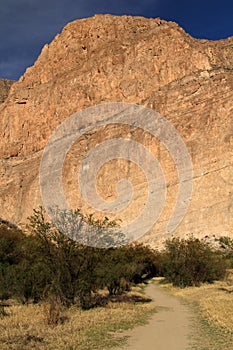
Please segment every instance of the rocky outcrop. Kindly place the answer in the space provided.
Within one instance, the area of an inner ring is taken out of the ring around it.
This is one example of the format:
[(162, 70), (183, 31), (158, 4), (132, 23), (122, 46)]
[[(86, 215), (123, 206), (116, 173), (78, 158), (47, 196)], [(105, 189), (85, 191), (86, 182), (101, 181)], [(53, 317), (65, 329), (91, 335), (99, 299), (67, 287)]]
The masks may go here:
[[(104, 102), (118, 101), (142, 104), (157, 111), (167, 118), (177, 129), (184, 140), (191, 155), (194, 169), (194, 183), (192, 200), (187, 214), (174, 234), (183, 236), (192, 233), (199, 236), (214, 235), (231, 235), (233, 224), (233, 184), (232, 180), (233, 118), (233, 73), (233, 37), (217, 41), (194, 39), (175, 23), (156, 19), (147, 19), (140, 17), (98, 15), (91, 18), (78, 20), (68, 24), (63, 30), (50, 44), (45, 46), (33, 67), (28, 68), (25, 74), (12, 86), (7, 100), (0, 106), (1, 124), (0, 135), (1, 181), (1, 216), (16, 223), (25, 221), (27, 216), (41, 203), (39, 184), (39, 165), (42, 152), (49, 137), (59, 124), (72, 114), (85, 108)], [(117, 128), (113, 125), (105, 128), (101, 128), (78, 140), (68, 155), (64, 168), (64, 187), (69, 201), (73, 207), (80, 207), (84, 210), (91, 210), (83, 201), (75, 189), (74, 176), (86, 150), (111, 137), (130, 137), (146, 145), (161, 163), (167, 180), (167, 191), (166, 206), (152, 231), (143, 238), (151, 244), (163, 237), (165, 226), (174, 206), (177, 190), (177, 176), (173, 162), (165, 147), (148, 134), (139, 130), (129, 130), (124, 126)], [(100, 193), (106, 198), (115, 198), (116, 194), (114, 186), (116, 180), (123, 175), (129, 176), (138, 192), (133, 205), (119, 216), (124, 221), (130, 220), (140, 211), (145, 193), (143, 189), (147, 181), (133, 165), (126, 171), (122, 162), (116, 175), (114, 162), (103, 168), (99, 179)]]
[(0, 104), (4, 102), (5, 101), (7, 97), (11, 86), (15, 81), (6, 79), (0, 79)]

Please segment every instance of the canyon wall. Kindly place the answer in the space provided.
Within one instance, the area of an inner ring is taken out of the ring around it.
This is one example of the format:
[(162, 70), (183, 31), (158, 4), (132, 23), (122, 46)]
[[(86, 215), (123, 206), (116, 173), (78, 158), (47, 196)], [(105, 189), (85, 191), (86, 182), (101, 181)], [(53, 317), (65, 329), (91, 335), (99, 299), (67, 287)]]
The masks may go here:
[[(127, 16), (97, 15), (93, 17), (75, 21), (66, 25), (50, 44), (46, 44), (34, 65), (26, 70), (25, 74), (11, 86), (9, 94), (4, 103), (0, 104), (1, 127), (0, 132), (0, 156), (1, 160), (0, 187), (0, 199), (1, 217), (14, 223), (25, 222), (31, 211), (42, 203), (39, 182), (39, 169), (42, 152), (52, 132), (65, 120), (74, 113), (88, 107), (107, 102), (124, 102), (138, 104), (155, 110), (167, 119), (177, 130), (184, 141), (191, 157), (194, 172), (192, 197), (187, 213), (173, 235), (185, 236), (191, 234), (201, 237), (206, 236), (233, 235), (233, 180), (232, 176), (233, 142), (233, 37), (224, 40), (212, 41), (193, 38), (175, 23), (162, 20)], [(142, 238), (145, 242), (155, 245), (169, 235), (165, 233), (167, 223), (175, 204), (179, 184), (175, 165), (165, 146), (146, 131), (122, 125), (113, 125), (98, 128), (94, 127), (88, 135), (82, 135), (68, 153), (63, 172), (63, 184), (66, 195), (71, 207), (80, 209), (85, 212), (93, 212), (77, 190), (76, 175), (85, 153), (105, 140), (113, 138), (129, 138), (145, 145), (161, 164), (167, 183), (166, 206), (151, 231)], [(108, 201), (117, 197), (115, 183), (122, 177), (127, 177), (132, 183), (135, 190), (134, 201), (121, 213), (109, 217), (127, 222), (132, 220), (142, 211), (142, 204), (146, 199), (147, 184), (145, 176), (134, 164), (122, 161), (111, 162), (101, 169), (97, 179), (99, 193)]]

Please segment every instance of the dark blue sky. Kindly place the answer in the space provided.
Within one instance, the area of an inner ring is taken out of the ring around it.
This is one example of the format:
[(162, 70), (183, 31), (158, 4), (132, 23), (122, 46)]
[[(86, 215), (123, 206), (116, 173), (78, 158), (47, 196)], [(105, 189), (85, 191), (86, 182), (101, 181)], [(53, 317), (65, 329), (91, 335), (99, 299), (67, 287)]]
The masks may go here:
[(44, 44), (49, 43), (57, 33), (59, 33), (66, 23), (75, 19), (92, 16), (97, 13), (109, 13), (119, 15), (125, 14), (132, 15), (139, 15), (147, 17), (159, 17), (166, 20), (171, 20), (176, 22), (185, 29), (188, 33), (197, 38), (220, 39), (228, 37), (233, 35), (233, 0), (198, 0), (194, 1), (184, 0), (119, 0), (112, 1), (108, 0), (0, 0), (0, 78), (18, 79), (24, 72), (27, 67), (32, 65), (39, 54)]

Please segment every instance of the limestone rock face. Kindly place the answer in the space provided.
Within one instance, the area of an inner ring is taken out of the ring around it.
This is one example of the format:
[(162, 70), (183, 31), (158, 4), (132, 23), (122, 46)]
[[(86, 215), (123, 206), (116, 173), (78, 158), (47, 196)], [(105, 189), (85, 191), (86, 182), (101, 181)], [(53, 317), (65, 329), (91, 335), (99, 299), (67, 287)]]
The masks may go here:
[(14, 82), (13, 80), (4, 79), (0, 79), (0, 104), (4, 102), (5, 101), (7, 97), (11, 86)]
[[(200, 237), (208, 235), (233, 235), (233, 181), (232, 177), (233, 143), (233, 37), (217, 41), (194, 39), (175, 23), (156, 19), (147, 19), (140, 17), (97, 15), (91, 18), (79, 20), (69, 23), (53, 41), (44, 47), (33, 67), (28, 68), (24, 75), (12, 86), (7, 100), (0, 105), (0, 143), (1, 171), (0, 175), (1, 191), (0, 205), (2, 217), (15, 223), (24, 222), (33, 209), (41, 204), (39, 181), (39, 166), (42, 152), (52, 132), (72, 114), (85, 108), (105, 102), (123, 102), (136, 103), (156, 110), (175, 126), (185, 143), (191, 156), (194, 170), (193, 193), (188, 212), (177, 229), (173, 234), (183, 236), (192, 233)], [(74, 179), (86, 151), (105, 140), (114, 137), (129, 137), (145, 145), (160, 162), (167, 180), (167, 192), (166, 205), (154, 227), (143, 239), (153, 245), (164, 238), (165, 227), (174, 206), (178, 189), (176, 169), (166, 148), (149, 134), (138, 129), (130, 130), (123, 126), (110, 126), (105, 128), (93, 129), (91, 133), (80, 138), (69, 152), (63, 170), (65, 191), (71, 206), (87, 211), (92, 211), (75, 190), (76, 184)], [(129, 208), (116, 216), (124, 221), (131, 220), (140, 212), (142, 203), (146, 195), (146, 179), (133, 164), (127, 164), (127, 172), (123, 161), (116, 164), (112, 162), (101, 169), (97, 182), (101, 195), (106, 199), (116, 198), (115, 182), (125, 175), (131, 180), (136, 192), (135, 199)]]

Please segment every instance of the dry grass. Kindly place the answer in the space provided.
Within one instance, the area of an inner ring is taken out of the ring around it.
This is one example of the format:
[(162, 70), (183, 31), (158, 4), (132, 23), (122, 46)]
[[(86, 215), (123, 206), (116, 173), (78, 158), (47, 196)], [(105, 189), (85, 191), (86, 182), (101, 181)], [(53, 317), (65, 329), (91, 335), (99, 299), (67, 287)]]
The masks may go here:
[(116, 335), (116, 331), (129, 329), (138, 324), (146, 322), (149, 316), (154, 310), (153, 306), (148, 303), (138, 303), (127, 301), (111, 302), (105, 307), (99, 307), (86, 311), (82, 311), (76, 307), (65, 310), (52, 306), (52, 318), (55, 317), (55, 322), (51, 322), (51, 305), (47, 304), (27, 305), (14, 305), (5, 309), (8, 315), (0, 319), (0, 349), (8, 350), (46, 349), (57, 350), (62, 349), (77, 350), (106, 349), (119, 344), (125, 340), (120, 334)]
[(182, 289), (173, 287), (170, 285), (163, 285), (167, 288), (174, 294), (183, 298), (196, 302), (200, 307), (203, 312), (204, 316), (208, 318), (218, 326), (223, 327), (233, 333), (233, 274), (231, 271), (225, 281), (217, 281), (212, 284), (204, 284), (199, 288), (193, 287), (189, 287)]
[[(172, 294), (180, 297), (184, 300), (194, 305), (199, 316), (199, 324), (196, 326), (199, 333), (199, 342), (204, 343), (203, 348), (198, 345), (197, 349), (206, 349), (204, 350), (213, 349), (224, 350), (229, 349), (233, 350), (233, 271), (229, 271), (227, 278), (223, 281), (217, 281), (212, 284), (204, 284), (200, 287), (189, 287), (182, 289), (173, 287), (169, 284), (160, 284), (165, 288), (171, 292)], [(210, 343), (214, 345), (209, 346)]]

